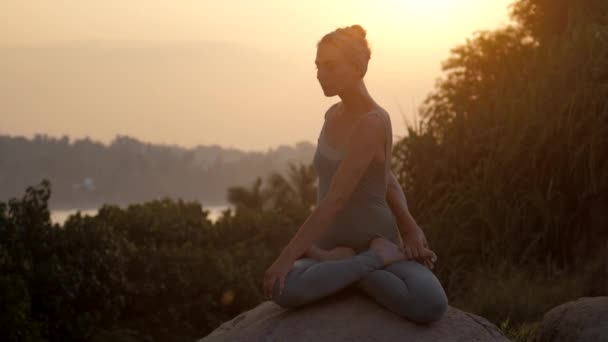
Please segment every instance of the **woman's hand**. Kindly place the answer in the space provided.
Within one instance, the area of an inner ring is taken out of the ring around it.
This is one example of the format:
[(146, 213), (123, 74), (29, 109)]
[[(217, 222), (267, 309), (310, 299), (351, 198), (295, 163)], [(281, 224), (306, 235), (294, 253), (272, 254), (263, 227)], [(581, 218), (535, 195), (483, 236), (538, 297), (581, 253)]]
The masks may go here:
[(409, 259), (414, 259), (418, 262), (425, 265), (430, 269), (434, 269), (434, 263), (437, 259), (436, 255), (430, 248), (425, 235), (421, 228), (416, 224), (408, 230), (402, 235), (403, 243), (403, 251)]
[(285, 278), (292, 267), (295, 260), (288, 259), (281, 254), (270, 267), (265, 271), (264, 276), (264, 294), (267, 299), (272, 299), (273, 294), (275, 282), (279, 281), (279, 293), (278, 295), (282, 294), (284, 286)]

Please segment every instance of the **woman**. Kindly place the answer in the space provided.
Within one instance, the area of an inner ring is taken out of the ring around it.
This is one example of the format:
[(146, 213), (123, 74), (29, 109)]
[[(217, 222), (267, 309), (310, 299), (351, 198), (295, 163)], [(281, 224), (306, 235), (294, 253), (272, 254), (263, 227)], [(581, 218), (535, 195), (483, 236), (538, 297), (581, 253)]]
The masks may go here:
[(298, 307), (334, 293), (352, 284), (393, 312), (418, 323), (429, 323), (440, 319), (448, 307), (447, 298), (441, 285), (431, 270), (437, 257), (428, 247), (425, 236), (408, 211), (406, 200), (400, 186), (391, 170), (392, 130), (389, 114), (370, 97), (363, 81), (371, 53), (365, 38), (366, 32), (361, 26), (355, 25), (338, 29), (324, 36), (317, 45), (317, 77), (326, 96), (339, 96), (341, 101), (328, 108), (315, 152), (314, 165), (319, 176), (318, 204), (314, 210), (264, 275), (264, 294), (283, 307)]

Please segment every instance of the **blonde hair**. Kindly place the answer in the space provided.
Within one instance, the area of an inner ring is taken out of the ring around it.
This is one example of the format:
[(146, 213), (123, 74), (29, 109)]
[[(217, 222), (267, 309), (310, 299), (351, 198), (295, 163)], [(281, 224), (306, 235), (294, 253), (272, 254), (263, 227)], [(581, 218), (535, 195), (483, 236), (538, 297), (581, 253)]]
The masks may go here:
[(339, 28), (325, 35), (317, 44), (317, 48), (324, 44), (328, 43), (332, 44), (341, 50), (346, 58), (358, 68), (360, 69), (362, 78), (366, 73), (368, 62), (371, 57), (371, 51), (367, 40), (366, 39), (366, 30), (359, 25), (355, 24), (350, 26)]

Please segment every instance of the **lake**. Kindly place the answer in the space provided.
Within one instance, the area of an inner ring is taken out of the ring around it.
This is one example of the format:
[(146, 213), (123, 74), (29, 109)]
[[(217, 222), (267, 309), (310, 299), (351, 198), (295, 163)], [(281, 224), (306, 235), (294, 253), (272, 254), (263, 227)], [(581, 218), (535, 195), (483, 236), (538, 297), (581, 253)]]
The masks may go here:
[[(54, 223), (63, 224), (67, 219), (71, 215), (75, 214), (79, 209), (70, 209), (68, 210), (51, 210), (51, 221)], [(225, 210), (231, 206), (227, 205), (210, 205), (202, 207), (204, 210), (209, 211), (208, 217), (213, 223), (221, 216), (221, 212)], [(85, 210), (79, 210), (83, 216), (95, 216), (97, 213), (97, 209), (87, 209)]]

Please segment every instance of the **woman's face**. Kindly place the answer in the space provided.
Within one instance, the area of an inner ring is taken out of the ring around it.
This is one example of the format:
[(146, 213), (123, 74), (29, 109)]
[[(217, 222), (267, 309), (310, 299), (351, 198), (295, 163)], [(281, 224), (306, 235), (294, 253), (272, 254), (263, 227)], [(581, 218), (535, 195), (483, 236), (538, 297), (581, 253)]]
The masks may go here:
[(317, 67), (317, 78), (322, 88), (325, 95), (329, 97), (341, 94), (347, 89), (355, 87), (361, 78), (359, 70), (351, 63), (345, 57), (340, 49), (329, 43), (323, 43), (318, 48), (315, 63)]

